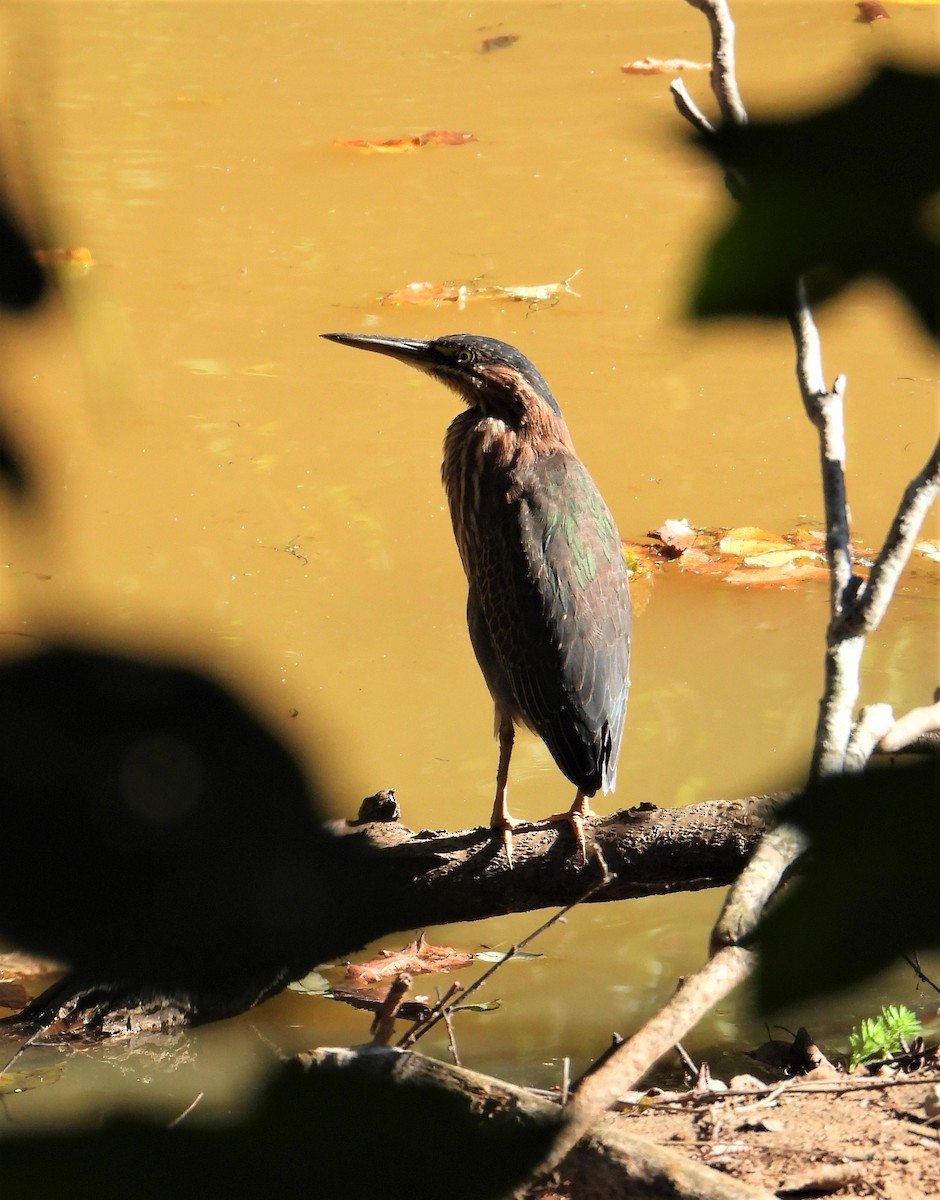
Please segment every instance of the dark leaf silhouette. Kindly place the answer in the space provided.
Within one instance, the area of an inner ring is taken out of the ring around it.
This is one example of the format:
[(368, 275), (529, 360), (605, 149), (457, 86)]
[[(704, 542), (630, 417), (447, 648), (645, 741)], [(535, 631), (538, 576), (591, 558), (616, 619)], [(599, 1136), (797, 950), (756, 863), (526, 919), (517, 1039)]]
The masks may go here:
[(713, 135), (698, 137), (698, 142), (740, 180), (741, 205), (708, 251), (694, 288), (693, 312), (700, 317), (742, 313), (784, 318), (793, 310), (795, 279), (806, 274), (810, 301), (826, 299), (859, 277), (875, 274), (889, 280), (907, 297), (922, 322), (934, 336), (939, 336), (937, 280), (940, 276), (940, 229), (936, 194), (940, 186), (940, 75), (884, 67), (853, 97), (832, 107), (795, 120), (755, 122), (746, 126), (725, 125)]
[(781, 816), (805, 829), (811, 840), (810, 858), (802, 878), (791, 884), (778, 907), (765, 919), (758, 933), (760, 956), (759, 993), (763, 1008), (776, 1008), (852, 985), (912, 949), (940, 945), (940, 928), (936, 900), (940, 884), (940, 802), (940, 756), (910, 766), (878, 768), (825, 781), (796, 798)]
[(13, 311), (23, 311), (36, 305), (46, 292), (46, 276), (34, 256), (24, 236), (8, 211), (5, 203), (0, 199), (0, 306)]
[(48, 1022), (65, 1003), (100, 1024), (123, 1005), (155, 1017), (173, 1006), (196, 1022), (248, 1008), (327, 958), (351, 952), (388, 929), (387, 905), (374, 899), (381, 884), (359, 834), (335, 835), (323, 826), (316, 795), (285, 748), (241, 703), (195, 671), (178, 666), (62, 647), (0, 666), (0, 722), (2, 726), (0, 824), (5, 851), (0, 933), (20, 947), (52, 956), (73, 967), (66, 979), (27, 1009), (27, 1018)]
[[(76, 1200), (123, 1200), (131, 1194), (138, 1200), (200, 1200), (209, 1195), (314, 1195), (366, 1200), (378, 1194), (477, 1200), (506, 1195), (527, 1176), (545, 1154), (558, 1130), (555, 1123), (522, 1118), (498, 1120), (489, 1112), (474, 1112), (468, 1100), (430, 1084), (396, 1083), (393, 1079), (322, 1067), (307, 1073), (297, 1059), (282, 1067), (246, 1119), (214, 1128), (183, 1125), (171, 1131), (140, 1120), (112, 1120), (94, 1132), (34, 1134), (23, 1140), (5, 1139), (0, 1146), (0, 1171), (10, 1194), (68, 1195)], [(359, 1131), (352, 1152), (350, 1130)]]

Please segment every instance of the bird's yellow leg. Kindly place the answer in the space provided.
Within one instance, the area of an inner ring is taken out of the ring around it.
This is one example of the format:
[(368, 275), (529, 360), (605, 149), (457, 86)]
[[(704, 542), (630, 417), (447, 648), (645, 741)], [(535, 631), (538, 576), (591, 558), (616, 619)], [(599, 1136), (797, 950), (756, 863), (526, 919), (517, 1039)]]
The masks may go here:
[(490, 823), (491, 828), (502, 830), (503, 844), (510, 867), (512, 866), (512, 829), (521, 822), (510, 815), (507, 802), (508, 778), (509, 766), (514, 740), (514, 728), (511, 720), (500, 716), (498, 731), (500, 752), (496, 784), (496, 793)]
[(585, 821), (595, 816), (590, 806), (589, 797), (583, 792), (579, 790), (573, 803), (568, 811), (563, 813), (557, 813), (545, 819), (545, 823), (566, 822), (572, 827), (578, 846), (582, 862), (587, 862), (587, 853), (584, 826)]

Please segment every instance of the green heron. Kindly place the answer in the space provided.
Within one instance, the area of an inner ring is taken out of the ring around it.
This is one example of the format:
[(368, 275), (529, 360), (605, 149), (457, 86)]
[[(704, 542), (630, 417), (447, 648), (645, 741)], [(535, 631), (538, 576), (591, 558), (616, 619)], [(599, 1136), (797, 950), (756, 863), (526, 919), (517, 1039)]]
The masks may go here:
[(511, 863), (512, 829), (518, 824), (507, 808), (507, 780), (516, 724), (522, 723), (538, 734), (578, 793), (569, 811), (547, 819), (570, 821), (585, 856), (584, 821), (590, 816), (589, 797), (614, 790), (626, 710), (632, 617), (628, 573), (615, 520), (575, 450), (561, 411), (540, 371), (516, 348), (491, 338), (460, 333), (428, 340), (333, 332), (322, 336), (342, 344), (382, 353), (421, 370), (453, 389), (468, 407), (452, 421), (446, 434), (442, 472), (456, 540), (469, 587), (467, 618), (471, 643), (493, 700), (500, 751), (491, 827), (500, 828)]

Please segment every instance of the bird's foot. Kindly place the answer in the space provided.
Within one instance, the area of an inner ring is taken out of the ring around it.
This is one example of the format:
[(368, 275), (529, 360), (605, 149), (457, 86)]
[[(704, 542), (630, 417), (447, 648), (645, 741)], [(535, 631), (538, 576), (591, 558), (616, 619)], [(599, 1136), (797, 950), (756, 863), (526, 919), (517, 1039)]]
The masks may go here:
[(596, 815), (592, 810), (587, 798), (579, 796), (570, 809), (564, 812), (555, 814), (545, 819), (545, 824), (565, 823), (571, 826), (577, 843), (581, 862), (586, 864), (588, 860), (585, 830), (585, 822)]
[(491, 828), (500, 831), (502, 836), (502, 844), (508, 861), (509, 869), (513, 868), (513, 830), (526, 822), (510, 817), (507, 812), (501, 815), (494, 814), (491, 824)]

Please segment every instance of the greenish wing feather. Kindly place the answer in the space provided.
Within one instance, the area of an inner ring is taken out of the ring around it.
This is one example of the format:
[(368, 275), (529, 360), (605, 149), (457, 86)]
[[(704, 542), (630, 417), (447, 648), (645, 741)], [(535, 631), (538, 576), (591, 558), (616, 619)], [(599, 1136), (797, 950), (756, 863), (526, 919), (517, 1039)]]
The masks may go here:
[(494, 697), (511, 699), (515, 713), (544, 739), (560, 768), (575, 785), (588, 793), (613, 789), (627, 700), (631, 618), (628, 579), (620, 538), (612, 516), (585, 468), (577, 459), (558, 453), (540, 459), (516, 478), (517, 492), (507, 512), (504, 499), (500, 519), (484, 522), (488, 532), (481, 546), (478, 581), (470, 600), (479, 610), (475, 649)]

